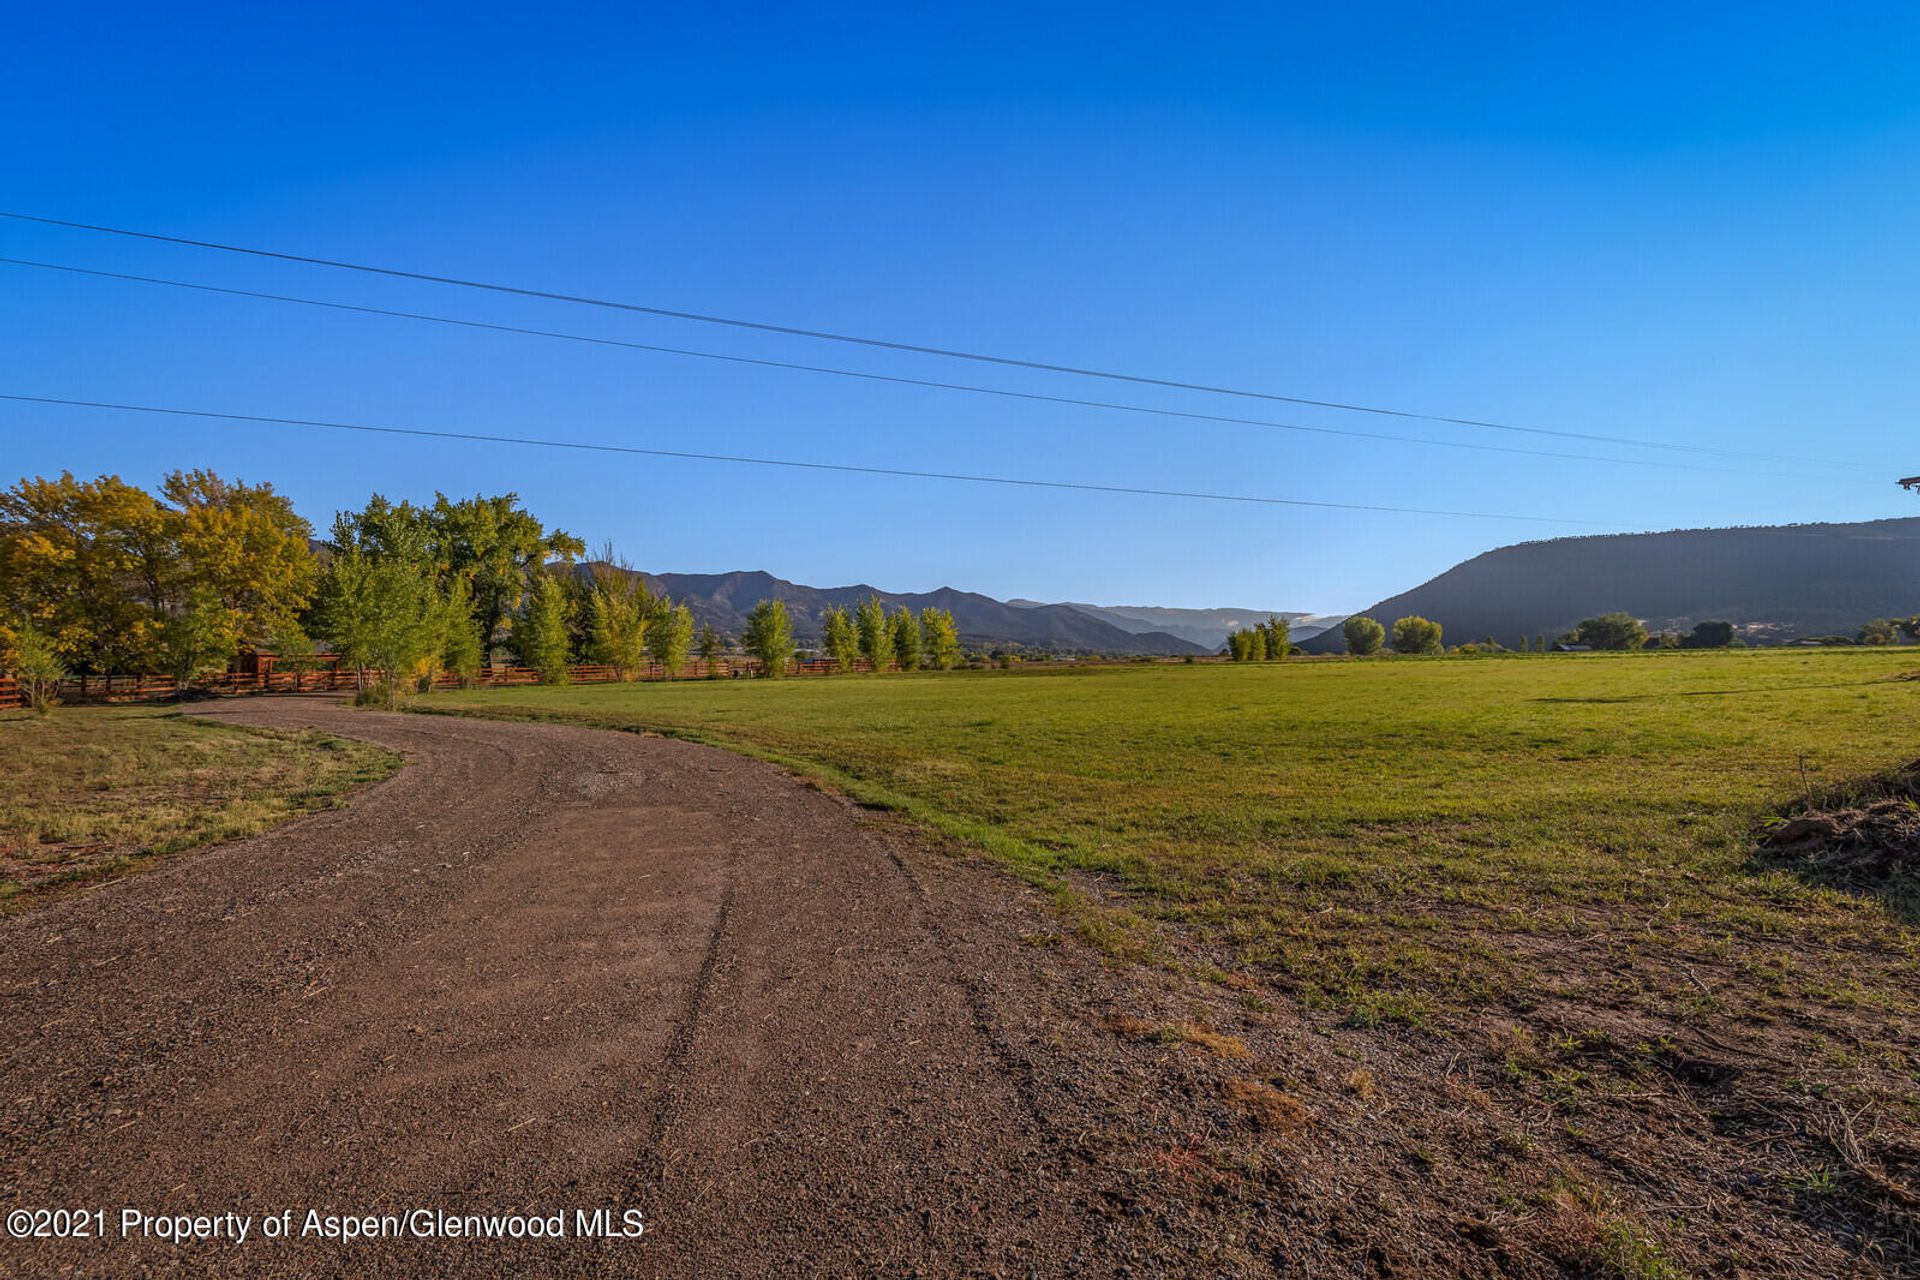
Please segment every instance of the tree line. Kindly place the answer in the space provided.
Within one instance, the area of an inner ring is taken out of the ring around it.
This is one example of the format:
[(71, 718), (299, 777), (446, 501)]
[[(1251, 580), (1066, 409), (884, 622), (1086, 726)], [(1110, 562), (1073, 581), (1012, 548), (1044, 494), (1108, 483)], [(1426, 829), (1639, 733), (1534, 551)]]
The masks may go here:
[[(501, 655), (534, 670), (543, 682), (563, 683), (574, 663), (601, 663), (619, 680), (637, 679), (651, 662), (678, 676), (696, 651), (713, 674), (731, 642), (709, 626), (697, 630), (689, 607), (655, 591), (609, 547), (584, 566), (585, 543), (528, 512), (514, 493), (415, 504), (374, 494), (362, 509), (337, 512), (324, 541), (270, 484), (250, 484), (200, 470), (173, 472), (153, 493), (115, 477), (25, 479), (0, 494), (0, 655), (38, 703), (68, 675), (165, 672), (182, 684), (228, 667), (242, 650), (270, 652), (281, 671), (311, 671), (328, 651), (386, 700), (447, 674), (469, 681)], [(851, 610), (832, 608), (822, 617), (827, 653), (843, 671), (863, 659), (875, 670), (949, 669), (962, 660), (953, 614), (939, 608), (887, 612), (876, 595)], [(783, 675), (797, 650), (785, 603), (767, 600), (756, 607), (741, 641), (767, 676)]]
[[(877, 595), (870, 595), (851, 611), (841, 606), (828, 607), (821, 615), (822, 642), (828, 656), (840, 672), (851, 672), (864, 659), (875, 673), (888, 670), (950, 669), (960, 664), (962, 653), (956, 624), (950, 611), (929, 606), (916, 615), (904, 606), (890, 615)], [(790, 614), (783, 600), (763, 600), (751, 611), (742, 644), (747, 653), (759, 661), (766, 676), (781, 676), (796, 650)]]
[[(168, 474), (155, 494), (115, 477), (25, 479), (0, 494), (0, 653), (36, 695), (69, 673), (166, 672), (182, 683), (227, 668), (242, 648), (271, 652), (284, 670), (312, 670), (324, 648), (364, 677), (383, 672), (385, 697), (445, 673), (469, 679), (502, 652), (558, 682), (573, 661), (605, 662), (622, 679), (635, 677), (650, 658), (677, 674), (695, 640), (688, 608), (650, 592), (640, 575), (609, 562), (576, 571), (585, 544), (563, 530), (548, 528), (511, 493), (417, 504), (374, 495), (362, 509), (337, 513), (327, 539), (316, 544), (310, 523), (267, 484), (250, 484), (198, 470)], [(723, 651), (722, 637), (701, 636), (703, 656)]]

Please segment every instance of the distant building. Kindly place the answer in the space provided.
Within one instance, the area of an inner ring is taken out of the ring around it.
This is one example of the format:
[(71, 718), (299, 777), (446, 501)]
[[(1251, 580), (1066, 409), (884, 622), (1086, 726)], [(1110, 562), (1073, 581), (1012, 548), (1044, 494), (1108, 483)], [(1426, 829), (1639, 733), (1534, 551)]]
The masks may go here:
[(1552, 651), (1573, 653), (1578, 652), (1593, 652), (1593, 646), (1589, 644), (1566, 642), (1555, 642), (1552, 646)]

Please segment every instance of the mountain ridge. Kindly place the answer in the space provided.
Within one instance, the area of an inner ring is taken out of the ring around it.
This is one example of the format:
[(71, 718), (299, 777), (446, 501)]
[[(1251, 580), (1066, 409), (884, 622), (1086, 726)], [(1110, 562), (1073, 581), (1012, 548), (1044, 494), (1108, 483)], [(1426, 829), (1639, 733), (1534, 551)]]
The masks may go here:
[(962, 643), (975, 648), (1029, 648), (1059, 653), (1141, 656), (1196, 656), (1213, 652), (1217, 646), (1205, 646), (1162, 631), (1131, 632), (1099, 617), (1060, 604), (1021, 608), (979, 593), (944, 587), (928, 592), (888, 592), (865, 583), (823, 588), (794, 583), (760, 569), (711, 574), (639, 572), (651, 590), (688, 605), (697, 624), (738, 637), (752, 608), (766, 598), (785, 601), (799, 642), (817, 644), (821, 638), (823, 610), (836, 606), (852, 609), (871, 594), (878, 597), (889, 610), (935, 607), (952, 611)]
[[(1873, 521), (1688, 529), (1636, 534), (1604, 534), (1512, 544), (1472, 557), (1421, 584), (1358, 612), (1389, 626), (1397, 618), (1415, 613), (1441, 623), (1448, 641), (1459, 643), (1488, 637), (1511, 647), (1523, 636), (1557, 636), (1586, 617), (1621, 609), (1643, 620), (1651, 631), (1690, 629), (1697, 621), (1731, 621), (1751, 642), (1768, 643), (1809, 635), (1850, 634), (1871, 618), (1908, 615), (1920, 610), (1920, 517), (1896, 517)], [(1337, 624), (1301, 646), (1311, 653), (1342, 653), (1345, 641)]]

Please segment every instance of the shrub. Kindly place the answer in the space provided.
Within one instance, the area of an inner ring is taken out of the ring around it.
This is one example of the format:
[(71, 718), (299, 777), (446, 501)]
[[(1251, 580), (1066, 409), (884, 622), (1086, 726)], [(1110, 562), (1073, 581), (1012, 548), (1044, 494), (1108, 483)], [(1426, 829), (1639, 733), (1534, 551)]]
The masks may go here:
[(1441, 624), (1417, 615), (1411, 615), (1397, 619), (1393, 625), (1393, 649), (1399, 654), (1438, 654), (1444, 652), (1442, 641), (1443, 630)]
[(1341, 627), (1349, 654), (1361, 656), (1377, 653), (1384, 645), (1386, 633), (1382, 625), (1371, 617), (1355, 616), (1347, 619)]
[(29, 622), (15, 630), (7, 662), (18, 682), (29, 707), (39, 714), (45, 714), (57, 703), (60, 684), (67, 677), (67, 671), (57, 656), (53, 641)]

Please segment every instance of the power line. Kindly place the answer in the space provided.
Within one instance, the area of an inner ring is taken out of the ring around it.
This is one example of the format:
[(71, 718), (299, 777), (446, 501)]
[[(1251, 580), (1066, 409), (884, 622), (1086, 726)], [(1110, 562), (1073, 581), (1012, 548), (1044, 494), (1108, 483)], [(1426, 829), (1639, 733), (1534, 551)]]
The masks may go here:
[[(775, 360), (355, 304), (40, 261), (0, 256), (0, 264), (237, 297), (286, 303), (347, 312), (760, 367), (852, 378), (861, 380), (1212, 423), (1250, 426), (1294, 432), (1484, 452), (1776, 479), (1804, 478), (1780, 473), (1633, 458), (1624, 458), (1451, 440), (1432, 439), (1070, 397)], [(1772, 455), (1747, 455), (1682, 446), (1662, 446), (1688, 451), (1770, 459)], [(1821, 464), (1866, 471), (1843, 464)]]
[(364, 424), (5, 393), (0, 393), (1, 401), (332, 430), (397, 435), (808, 470), (1021, 487), (1248, 504), (1616, 528), (1624, 526), (1569, 518), (1421, 508), (1160, 489), (1091, 483), (979, 475), (672, 450), (493, 434)]
[(18, 221), (435, 284), (448, 285), (522, 297), (582, 305), (741, 329), (1045, 372), (1360, 413), (1538, 435), (1557, 435), (1640, 447), (1741, 456), (1788, 462), (1818, 461), (1780, 456), (1750, 454), (1656, 441), (1569, 432), (1462, 417), (1320, 399), (1154, 377), (799, 327), (360, 263), (0, 210), (0, 216)]

